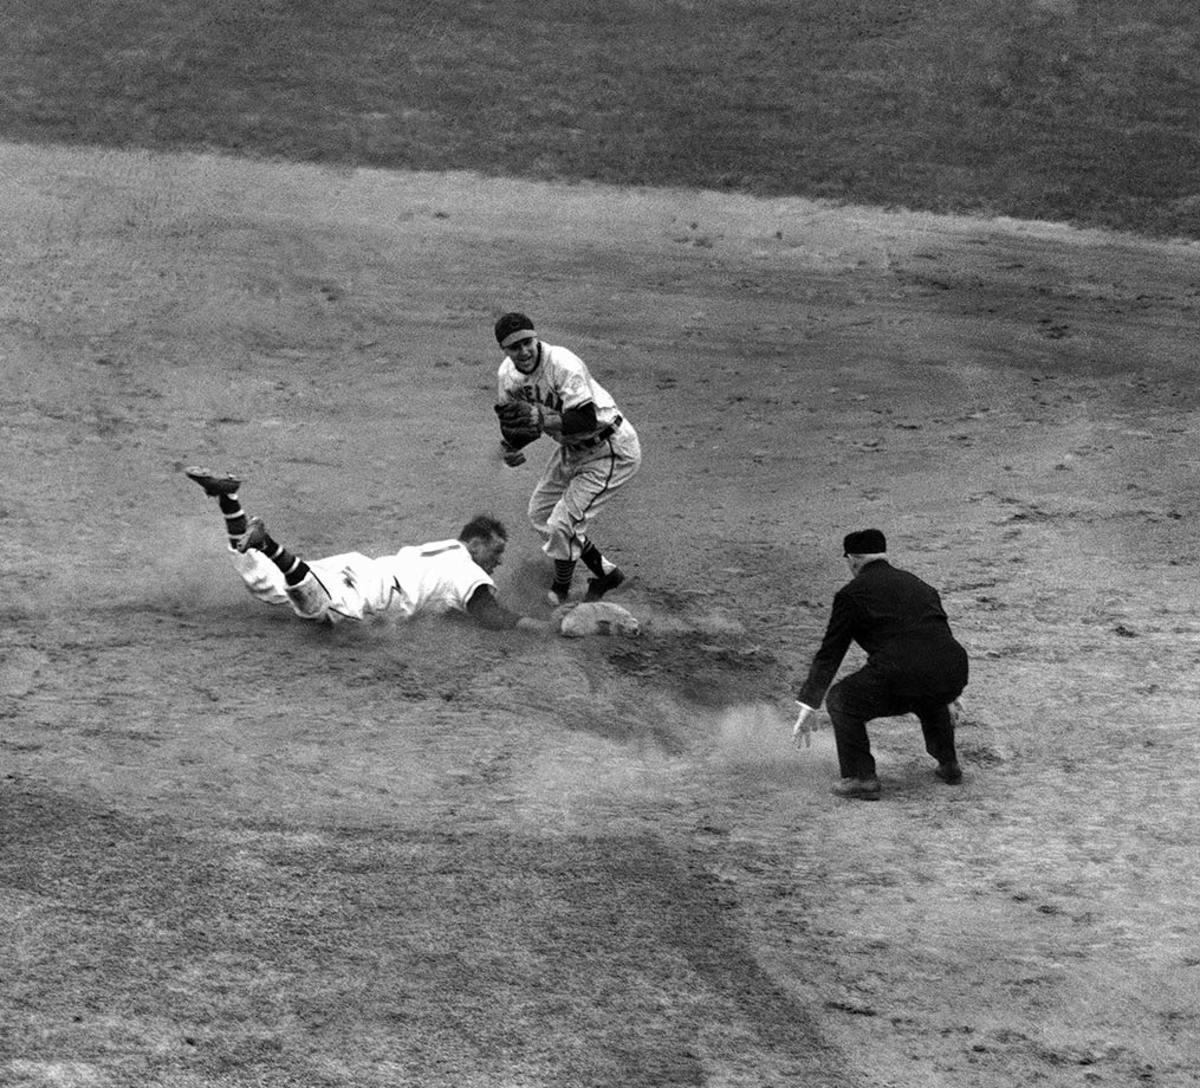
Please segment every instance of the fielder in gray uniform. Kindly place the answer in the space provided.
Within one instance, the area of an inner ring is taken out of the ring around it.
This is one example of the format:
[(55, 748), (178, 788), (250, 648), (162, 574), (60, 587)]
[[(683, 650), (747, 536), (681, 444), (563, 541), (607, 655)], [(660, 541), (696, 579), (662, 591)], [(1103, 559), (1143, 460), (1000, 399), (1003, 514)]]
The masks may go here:
[(596, 601), (623, 583), (625, 576), (616, 565), (604, 557), (590, 537), (592, 519), (618, 489), (634, 476), (641, 465), (641, 449), (636, 431), (617, 406), (612, 396), (592, 377), (583, 361), (568, 349), (541, 342), (529, 317), (516, 311), (501, 315), (493, 331), (506, 356), (499, 369), (497, 414), (500, 422), (503, 461), (513, 468), (525, 462), (524, 448), (545, 433), (557, 446), (547, 463), (527, 505), (529, 520), (544, 540), (543, 551), (554, 563), (554, 578), (547, 597), (553, 606), (568, 602), (577, 561), (581, 559), (591, 573), (584, 601)]
[(405, 620), (420, 613), (464, 612), (488, 629), (553, 633), (559, 624), (513, 613), (499, 603), (492, 575), (501, 562), (508, 536), (502, 522), (483, 514), (466, 523), (457, 538), (404, 547), (392, 555), (372, 558), (355, 551), (307, 562), (273, 541), (260, 517), (247, 517), (240, 503), (238, 477), (192, 466), (184, 473), (220, 504), (232, 560), (252, 596), (267, 604), (288, 604), (299, 617), (320, 622), (363, 621), (388, 612)]

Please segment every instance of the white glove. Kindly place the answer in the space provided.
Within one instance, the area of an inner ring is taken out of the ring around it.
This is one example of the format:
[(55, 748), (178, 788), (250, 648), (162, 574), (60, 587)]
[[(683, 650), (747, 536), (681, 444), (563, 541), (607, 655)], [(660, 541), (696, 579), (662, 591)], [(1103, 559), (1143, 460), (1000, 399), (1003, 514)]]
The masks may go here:
[(793, 729), (793, 742), (796, 747), (811, 747), (811, 733), (819, 727), (817, 710), (798, 701), (799, 713)]

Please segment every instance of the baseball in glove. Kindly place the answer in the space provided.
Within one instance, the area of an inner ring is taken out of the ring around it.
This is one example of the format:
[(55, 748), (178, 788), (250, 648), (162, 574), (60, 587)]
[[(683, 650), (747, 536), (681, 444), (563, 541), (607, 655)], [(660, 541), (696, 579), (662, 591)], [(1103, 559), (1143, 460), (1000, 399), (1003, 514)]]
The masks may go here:
[(543, 433), (543, 421), (540, 405), (525, 401), (507, 401), (494, 407), (499, 420), (501, 433), (505, 447), (510, 450), (517, 450), (536, 440)]

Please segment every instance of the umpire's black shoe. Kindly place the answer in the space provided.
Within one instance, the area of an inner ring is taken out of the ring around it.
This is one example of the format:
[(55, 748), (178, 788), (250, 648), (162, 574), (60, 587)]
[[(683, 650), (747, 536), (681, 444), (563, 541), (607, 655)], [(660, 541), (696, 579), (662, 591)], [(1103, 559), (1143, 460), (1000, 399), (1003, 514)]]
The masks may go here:
[(947, 784), (954, 785), (960, 784), (963, 780), (963, 773), (959, 764), (955, 761), (940, 763), (935, 771), (936, 776)]
[(618, 567), (614, 567), (608, 573), (602, 576), (590, 578), (588, 582), (588, 588), (584, 600), (588, 602), (598, 601), (608, 592), (617, 588), (624, 582), (625, 577)]
[(228, 474), (215, 473), (208, 468), (197, 466), (192, 466), (184, 469), (185, 475), (202, 487), (208, 496), (215, 497), (236, 493), (240, 487), (241, 481), (232, 475)]
[(831, 788), (830, 792), (835, 796), (850, 799), (872, 801), (879, 800), (881, 793), (881, 786), (878, 778), (873, 776), (862, 778), (843, 778)]

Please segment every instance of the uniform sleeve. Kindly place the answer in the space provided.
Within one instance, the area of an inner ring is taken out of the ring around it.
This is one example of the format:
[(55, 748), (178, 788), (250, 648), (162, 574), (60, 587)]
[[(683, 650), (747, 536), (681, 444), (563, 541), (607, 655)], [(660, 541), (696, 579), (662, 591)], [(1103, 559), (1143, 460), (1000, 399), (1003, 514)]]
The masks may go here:
[(580, 407), (595, 400), (589, 374), (582, 360), (566, 348), (554, 347), (550, 355), (551, 376), (555, 394), (563, 412)]
[(464, 548), (456, 564), (453, 579), (453, 594), (458, 599), (455, 603), (457, 607), (469, 612), (471, 602), (483, 589), (494, 595), (495, 585), (490, 576), (472, 560)]
[(852, 597), (843, 589), (836, 593), (827, 627), (821, 645), (814, 657), (805, 680), (796, 693), (798, 701), (815, 708), (820, 706), (853, 640), (857, 610)]

